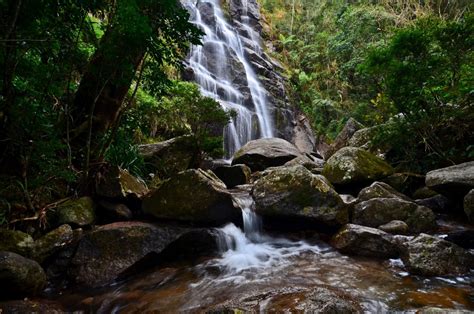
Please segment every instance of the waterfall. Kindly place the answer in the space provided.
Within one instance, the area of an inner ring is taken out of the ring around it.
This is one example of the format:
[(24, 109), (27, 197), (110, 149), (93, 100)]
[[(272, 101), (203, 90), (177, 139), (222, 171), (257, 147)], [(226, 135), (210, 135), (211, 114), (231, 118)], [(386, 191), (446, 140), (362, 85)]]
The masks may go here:
[(217, 100), (226, 111), (233, 110), (237, 114), (224, 130), (224, 144), (227, 157), (231, 157), (239, 148), (252, 139), (273, 137), (273, 122), (267, 107), (267, 93), (251, 65), (249, 58), (249, 50), (258, 55), (262, 53), (260, 42), (260, 35), (251, 27), (248, 6), (248, 1), (243, 1), (240, 19), (242, 23), (240, 27), (242, 35), (226, 21), (219, 0), (183, 0), (184, 5), (191, 14), (191, 22), (198, 26), (205, 34), (202, 40), (202, 46), (192, 46), (187, 62), (188, 67), (192, 70), (194, 80), (200, 87), (202, 94)]

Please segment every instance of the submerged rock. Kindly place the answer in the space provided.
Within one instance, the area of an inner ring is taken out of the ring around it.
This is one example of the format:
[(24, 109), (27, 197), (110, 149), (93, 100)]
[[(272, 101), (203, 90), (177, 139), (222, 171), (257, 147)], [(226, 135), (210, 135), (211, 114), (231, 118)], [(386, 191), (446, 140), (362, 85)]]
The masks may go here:
[(474, 258), (472, 254), (455, 244), (427, 234), (422, 234), (406, 243), (402, 252), (402, 259), (406, 267), (412, 273), (427, 276), (438, 276), (462, 274), (469, 272), (470, 268), (474, 266)]
[(246, 164), (253, 171), (260, 171), (270, 167), (274, 167), (283, 165), (287, 162), (302, 155), (294, 145), (287, 141), (279, 138), (264, 138), (251, 141), (244, 145), (240, 150), (236, 152), (233, 158), (232, 164)]
[(435, 215), (430, 209), (408, 201), (396, 198), (376, 198), (361, 202), (355, 205), (353, 215), (353, 223), (373, 227), (377, 227), (395, 220), (400, 220), (405, 222), (409, 227), (410, 232), (421, 232), (431, 230), (436, 227)]
[(471, 189), (474, 189), (474, 161), (471, 161), (453, 166), (435, 170), (428, 172), (426, 176), (426, 186), (448, 197), (461, 198), (465, 196)]
[(170, 243), (178, 237), (183, 231), (182, 229), (174, 228), (157, 227), (151, 224), (139, 222), (118, 222), (102, 226), (90, 233), (85, 235), (80, 241), (76, 252), (72, 260), (72, 264), (69, 273), (70, 277), (78, 284), (95, 287), (105, 284), (113, 280), (123, 271), (142, 258), (147, 254), (151, 252), (160, 252)]
[(241, 164), (237, 164), (232, 166), (224, 166), (216, 167), (213, 171), (219, 179), (220, 179), (226, 184), (227, 188), (232, 188), (238, 185), (241, 185), (249, 183), (251, 172), (250, 168), (248, 166)]
[(4, 229), (0, 228), (0, 251), (6, 251), (13, 252), (19, 254), (23, 256), (29, 256), (32, 248), (34, 244), (33, 238), (28, 234), (20, 231), (14, 230)]
[(71, 226), (65, 224), (51, 231), (42, 237), (38, 239), (34, 242), (34, 247), (32, 251), (32, 255), (33, 259), (40, 263), (42, 263), (47, 259), (66, 246), (73, 240), (74, 236)]
[(97, 195), (108, 198), (117, 199), (124, 199), (128, 197), (132, 197), (139, 198), (146, 194), (148, 190), (143, 182), (133, 176), (127, 171), (115, 166), (108, 167), (103, 175), (96, 184), (96, 191)]
[(192, 167), (196, 162), (199, 151), (194, 137), (187, 135), (174, 138), (158, 143), (139, 145), (139, 151), (146, 163), (147, 163), (153, 166), (156, 172), (160, 177), (167, 178)]
[(34, 261), (12, 252), (0, 252), (0, 298), (22, 298), (28, 296), (33, 296), (42, 292), (46, 285), (47, 281), (46, 275), (44, 271), (38, 263)]
[(180, 173), (162, 184), (160, 188), (152, 192), (143, 199), (143, 211), (157, 218), (184, 221), (194, 223), (200, 223), (208, 225), (220, 225), (229, 222), (241, 222), (241, 211), (233, 206), (231, 194), (227, 190), (225, 184), (220, 180), (211, 172), (206, 172), (200, 169), (191, 169)]
[(57, 223), (60, 225), (68, 224), (72, 226), (77, 226), (82, 227), (92, 225), (95, 221), (95, 205), (93, 201), (90, 197), (81, 197), (83, 198), (69, 200), (59, 205), (56, 210), (57, 219)]
[(256, 205), (256, 212), (264, 217), (281, 218), (299, 218), (308, 221), (315, 221), (330, 226), (339, 226), (348, 222), (348, 211), (346, 206), (340, 197), (323, 176), (313, 174), (303, 166), (295, 166), (291, 167), (281, 167), (268, 170), (266, 174), (256, 181), (252, 192)]
[(336, 152), (332, 157), (327, 160), (323, 170), (323, 174), (332, 184), (353, 184), (369, 182), (385, 177), (393, 173), (393, 169), (390, 165), (380, 158), (362, 149), (354, 147), (345, 147)]
[(331, 242), (333, 246), (341, 252), (353, 255), (382, 258), (388, 258), (397, 257), (399, 254), (397, 245), (392, 240), (392, 236), (384, 231), (378, 229), (351, 224), (347, 224), (333, 237)]

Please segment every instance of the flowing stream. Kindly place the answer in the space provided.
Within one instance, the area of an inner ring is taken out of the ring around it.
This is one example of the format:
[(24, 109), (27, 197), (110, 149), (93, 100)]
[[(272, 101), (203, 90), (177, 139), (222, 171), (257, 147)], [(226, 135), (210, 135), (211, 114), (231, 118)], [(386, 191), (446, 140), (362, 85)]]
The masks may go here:
[[(204, 31), (205, 35), (202, 40), (202, 46), (193, 46), (188, 59), (188, 66), (192, 69), (194, 80), (199, 86), (203, 95), (218, 100), (225, 110), (234, 110), (237, 115), (224, 130), (224, 144), (228, 158), (243, 145), (250, 140), (263, 137), (273, 137), (273, 122), (267, 107), (267, 93), (251, 66), (245, 51), (243, 40), (234, 27), (226, 21), (219, 0), (185, 0), (184, 4), (191, 14), (191, 21)], [(249, 18), (246, 8), (247, 4), (244, 0), (243, 15), (241, 19), (249, 37), (245, 40), (250, 41), (257, 51), (261, 51), (258, 34), (248, 25)]]
[[(304, 299), (303, 295), (296, 293), (320, 286), (331, 287), (348, 294), (358, 301), (366, 312), (407, 311), (413, 312), (422, 307), (430, 306), (454, 309), (474, 310), (473, 276), (424, 278), (410, 275), (403, 268), (401, 260), (385, 261), (344, 256), (315, 236), (305, 238), (301, 235), (273, 236), (262, 232), (260, 218), (252, 211), (253, 201), (248, 193), (241, 191), (234, 195), (234, 201), (241, 207), (244, 220), (243, 231), (231, 223), (219, 229), (219, 240), (220, 254), (191, 264), (185, 261), (179, 261), (159, 267), (150, 272), (123, 282), (118, 282), (102, 289), (91, 290), (61, 296), (60, 301), (69, 308), (101, 313), (134, 313), (155, 312), (164, 313), (187, 312), (203, 312), (219, 309), (230, 301), (246, 300), (255, 303), (259, 312), (280, 312), (294, 308)], [(275, 289), (286, 292), (278, 295), (272, 294)]]

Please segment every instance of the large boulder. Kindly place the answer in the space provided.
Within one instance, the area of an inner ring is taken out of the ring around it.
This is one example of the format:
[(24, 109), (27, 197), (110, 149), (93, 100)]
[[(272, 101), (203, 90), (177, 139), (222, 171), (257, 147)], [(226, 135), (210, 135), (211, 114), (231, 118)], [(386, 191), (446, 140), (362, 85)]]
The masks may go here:
[(362, 149), (354, 147), (345, 147), (336, 152), (332, 157), (327, 160), (323, 170), (323, 175), (328, 178), (331, 183), (340, 185), (349, 184), (355, 184), (364, 183), (377, 180), (392, 174), (393, 173), (393, 169), (390, 165), (380, 158)]
[(340, 251), (346, 254), (382, 258), (388, 258), (397, 257), (399, 254), (397, 245), (392, 240), (392, 236), (384, 231), (378, 229), (351, 224), (346, 224), (332, 239), (332, 245)]
[(228, 165), (224, 166), (216, 167), (213, 171), (219, 179), (220, 179), (225, 183), (228, 188), (232, 188), (238, 185), (248, 184), (251, 176), (251, 171), (249, 167), (245, 165), (241, 164), (230, 166)]
[(427, 234), (422, 234), (417, 237), (407, 242), (402, 250), (402, 259), (406, 267), (412, 273), (427, 276), (438, 276), (462, 274), (469, 272), (470, 268), (474, 267), (474, 259), (472, 254), (455, 244)]
[(340, 149), (347, 146), (351, 137), (353, 136), (355, 132), (363, 128), (363, 125), (351, 117), (346, 123), (344, 127), (337, 136), (329, 148), (325, 155), (326, 159), (330, 158), (332, 155)]
[(143, 199), (143, 211), (157, 218), (182, 221), (193, 223), (200, 223), (208, 225), (220, 225), (229, 222), (241, 222), (241, 211), (233, 206), (231, 194), (227, 190), (225, 184), (220, 180), (211, 172), (206, 172), (200, 169), (191, 169), (178, 174), (167, 181), (163, 182), (159, 189), (152, 192)]
[(322, 170), (324, 166), (324, 160), (311, 156), (311, 157), (307, 155), (303, 155), (293, 159), (284, 164), (284, 166), (291, 167), (291, 166), (302, 165), (313, 173), (317, 174), (321, 174)]
[(455, 202), (453, 202), (444, 196), (439, 194), (435, 195), (435, 196), (423, 199), (418, 199), (414, 201), (419, 205), (429, 208), (435, 212), (440, 213), (453, 213), (454, 211), (457, 207)]
[(55, 214), (58, 225), (68, 224), (75, 227), (83, 227), (91, 225), (95, 222), (95, 204), (93, 200), (89, 197), (81, 197), (83, 198), (69, 200), (59, 205), (56, 210)]
[(20, 231), (14, 230), (4, 229), (0, 228), (0, 251), (7, 251), (16, 253), (25, 256), (29, 256), (32, 248), (34, 244), (33, 238), (28, 234)]
[[(198, 153), (199, 151), (194, 137), (187, 135), (189, 136), (182, 136), (170, 139), (169, 140), (157, 143), (140, 145), (139, 150), (145, 161), (156, 169), (156, 173), (161, 177), (166, 178), (193, 167), (197, 160)], [(202, 6), (207, 7), (207, 4)]]
[(353, 223), (373, 227), (374, 228), (394, 220), (399, 220), (403, 221), (409, 226), (410, 232), (416, 233), (431, 230), (436, 227), (435, 215), (430, 209), (402, 199), (394, 198), (376, 198), (361, 202), (355, 205), (353, 215)]
[(46, 275), (44, 271), (38, 263), (15, 253), (2, 251), (0, 254), (0, 298), (23, 298), (23, 297), (36, 295), (42, 292), (46, 285), (47, 281)]
[(236, 152), (233, 158), (232, 164), (246, 164), (253, 171), (260, 171), (270, 167), (274, 167), (283, 165), (287, 162), (302, 155), (294, 145), (287, 141), (279, 138), (265, 138), (263, 139), (253, 140), (244, 145), (241, 149)]
[(119, 222), (105, 225), (104, 225), (85, 235), (80, 241), (69, 270), (69, 274), (72, 280), (79, 284), (96, 287), (105, 284), (115, 279), (120, 273), (151, 252), (160, 252), (170, 243), (181, 235), (183, 230), (177, 228), (163, 227), (157, 227), (151, 224), (140, 222)]
[(464, 211), (467, 216), (469, 220), (469, 221), (474, 222), (474, 189), (473, 189), (465, 196), (464, 201)]
[(42, 237), (38, 239), (34, 242), (34, 246), (32, 252), (32, 258), (38, 262), (42, 263), (49, 258), (72, 242), (74, 238), (73, 230), (70, 225), (65, 224), (51, 231)]
[(428, 172), (426, 176), (426, 186), (448, 197), (461, 198), (465, 196), (471, 189), (474, 189), (474, 161), (472, 161)]
[(338, 226), (348, 222), (348, 211), (346, 206), (340, 197), (326, 179), (322, 176), (313, 174), (303, 166), (295, 166), (291, 167), (280, 167), (269, 170), (266, 174), (256, 181), (252, 192), (255, 200), (256, 208), (257, 213), (265, 217), (278, 218), (299, 218), (308, 221), (315, 221), (330, 226)]
[(96, 191), (97, 195), (108, 198), (117, 199), (124, 199), (128, 197), (139, 198), (146, 194), (148, 190), (143, 182), (133, 176), (127, 171), (115, 166), (109, 166), (104, 172), (97, 182), (96, 185)]
[(369, 200), (375, 198), (395, 198), (402, 199), (407, 201), (411, 201), (411, 199), (403, 194), (399, 192), (389, 185), (385, 183), (381, 182), (375, 182), (369, 186), (363, 189), (359, 192), (358, 199), (359, 202)]

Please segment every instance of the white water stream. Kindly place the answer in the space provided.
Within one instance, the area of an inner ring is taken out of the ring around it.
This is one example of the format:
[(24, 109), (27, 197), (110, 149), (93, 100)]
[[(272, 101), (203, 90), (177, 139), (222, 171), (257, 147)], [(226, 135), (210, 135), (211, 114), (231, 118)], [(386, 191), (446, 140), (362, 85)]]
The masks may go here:
[[(226, 21), (219, 0), (183, 0), (185, 7), (190, 11), (191, 21), (204, 31), (205, 35), (202, 40), (202, 45), (192, 47), (188, 61), (188, 65), (193, 71), (195, 80), (204, 95), (218, 100), (225, 110), (233, 110), (238, 114), (224, 130), (224, 144), (228, 158), (243, 145), (252, 139), (273, 137), (273, 122), (267, 107), (267, 92), (261, 84), (246, 55), (242, 39), (235, 28)], [(250, 37), (245, 40), (250, 41), (257, 52), (261, 51), (259, 36), (248, 24), (249, 18), (246, 8), (248, 2), (244, 1), (244, 8), (242, 17), (243, 25)]]

